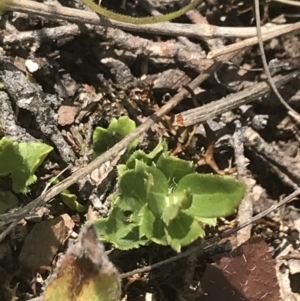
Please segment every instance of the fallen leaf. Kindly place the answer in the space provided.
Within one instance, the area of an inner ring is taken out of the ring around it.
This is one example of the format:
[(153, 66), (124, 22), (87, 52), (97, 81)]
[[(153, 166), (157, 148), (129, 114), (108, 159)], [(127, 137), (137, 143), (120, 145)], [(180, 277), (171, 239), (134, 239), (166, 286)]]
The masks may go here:
[(83, 228), (79, 235), (77, 243), (70, 247), (65, 255), (61, 260), (56, 270), (50, 278), (49, 282), (46, 287), (44, 297), (44, 301), (58, 301), (62, 300), (67, 301), (115, 301), (119, 299), (120, 295), (120, 279), (118, 271), (110, 261), (105, 253), (103, 244), (98, 241), (96, 230), (93, 224), (86, 224)]
[(221, 260), (213, 264), (208, 265), (201, 282), (204, 294), (202, 301), (217, 301), (221, 300), (240, 301), (276, 301), (280, 300), (280, 293), (273, 259), (263, 238), (259, 237), (252, 237), (247, 241)]
[(58, 217), (51, 220), (44, 221), (35, 225), (31, 231), (27, 236), (25, 240), (18, 259), (20, 264), (22, 267), (31, 271), (39, 271), (43, 267), (51, 266), (52, 261), (58, 250), (65, 241), (68, 236), (68, 232), (65, 225), (64, 219), (62, 217)]

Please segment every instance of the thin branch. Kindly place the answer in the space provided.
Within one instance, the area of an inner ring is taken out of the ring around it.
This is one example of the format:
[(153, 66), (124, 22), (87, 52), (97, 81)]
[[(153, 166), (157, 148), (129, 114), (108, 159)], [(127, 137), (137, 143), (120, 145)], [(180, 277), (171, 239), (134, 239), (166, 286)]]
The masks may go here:
[(300, 7), (300, 3), (299, 1), (285, 0), (271, 0), (271, 1), (280, 3), (293, 6), (297, 6)]
[[(234, 149), (234, 154), (236, 166), (238, 180), (244, 182), (247, 186), (247, 192), (245, 196), (239, 205), (236, 219), (238, 224), (241, 224), (243, 221), (251, 219), (253, 215), (253, 188), (255, 183), (249, 175), (247, 168), (247, 164), (248, 160), (245, 158), (244, 151), (244, 134), (245, 128), (243, 128), (241, 123), (238, 119), (235, 122), (235, 131), (232, 138), (232, 145)], [(241, 245), (251, 237), (251, 231), (252, 227), (249, 225), (238, 232), (236, 238), (237, 242), (237, 246)]]
[(288, 114), (298, 123), (300, 123), (300, 115), (294, 109), (290, 107), (282, 97), (279, 92), (273, 80), (269, 70), (263, 45), (262, 35), (260, 21), (261, 23), (259, 8), (259, 0), (254, 0), (255, 8), (256, 25), (257, 31), (258, 42), (261, 54), (261, 57), (264, 69), (267, 76), (268, 81), (273, 91), (283, 106), (288, 110)]
[[(99, 17), (96, 13), (72, 8), (47, 5), (38, 2), (26, 0), (11, 0), (8, 9), (14, 11), (37, 15), (52, 19), (61, 19), (76, 23), (93, 24), (93, 25), (118, 28), (129, 31), (139, 32), (143, 32), (151, 34), (156, 34), (174, 36), (183, 36), (197, 39), (223, 37), (235, 37), (246, 38), (256, 36), (256, 31), (255, 27), (240, 28), (232, 27), (221, 27), (205, 24), (190, 24), (168, 23), (169, 22), (145, 25), (138, 25), (122, 23)], [(263, 29), (263, 33), (267, 33), (273, 30), (272, 28), (266, 27)], [(276, 28), (283, 28), (287, 25), (277, 25)]]
[[(185, 127), (197, 124), (203, 121), (239, 107), (252, 101), (256, 100), (267, 93), (271, 90), (269, 85), (265, 82), (261, 82), (254, 85), (239, 92), (231, 94), (219, 100), (210, 103), (206, 105), (201, 107), (188, 110), (184, 112), (179, 113), (174, 116), (174, 126), (183, 126)], [(276, 85), (281, 86), (294, 79), (300, 74), (300, 70), (297, 70), (285, 76), (279, 75), (274, 78)]]
[[(255, 37), (244, 40), (227, 46), (216, 50), (214, 50), (208, 53), (207, 58), (210, 59), (239, 50), (243, 49), (247, 47), (252, 46), (258, 43), (258, 38), (256, 35)], [(263, 34), (262, 38), (261, 36), (262, 41), (266, 41), (271, 39), (300, 29), (300, 22), (297, 22), (292, 24), (284, 25), (280, 27), (277, 26), (269, 29), (269, 32)]]

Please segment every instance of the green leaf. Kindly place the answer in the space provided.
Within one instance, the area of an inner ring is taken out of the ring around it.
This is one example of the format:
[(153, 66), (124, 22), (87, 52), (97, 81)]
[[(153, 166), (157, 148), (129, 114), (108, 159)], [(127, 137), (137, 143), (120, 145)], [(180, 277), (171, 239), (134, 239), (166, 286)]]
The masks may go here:
[(180, 204), (172, 204), (168, 206), (167, 206), (163, 213), (162, 217), (163, 221), (166, 225), (170, 225), (168, 224), (177, 217), (180, 212), (181, 206), (180, 208)]
[(145, 172), (146, 172), (148, 176), (147, 183), (147, 197), (146, 202), (148, 203), (148, 207), (156, 217), (161, 218), (162, 215), (167, 205), (167, 201), (166, 197), (168, 189), (167, 179), (164, 175), (160, 170), (153, 166), (148, 166), (150, 167), (145, 168)]
[[(103, 153), (109, 149), (115, 144), (122, 139), (136, 128), (135, 122), (130, 119), (126, 116), (123, 116), (117, 119), (113, 118), (110, 123), (108, 129), (105, 129), (101, 127), (96, 128), (93, 133), (93, 140), (92, 144), (93, 152), (93, 158), (95, 158)], [(138, 144), (138, 140), (134, 140), (127, 148), (127, 153), (131, 153), (135, 149)]]
[(88, 207), (85, 205), (80, 204), (77, 200), (77, 196), (75, 194), (69, 193), (71, 192), (67, 189), (60, 194), (60, 195), (62, 202), (71, 209), (76, 211), (80, 213), (87, 212)]
[(109, 149), (115, 144), (117, 143), (117, 140), (115, 136), (108, 130), (101, 127), (97, 127), (94, 131), (92, 140), (93, 158), (95, 158), (103, 153)]
[(168, 154), (166, 142), (163, 140), (159, 140), (158, 144), (157, 145), (151, 152), (147, 154), (143, 151), (142, 150), (138, 150), (132, 154), (129, 158), (126, 163), (127, 168), (130, 169), (134, 169), (135, 167), (136, 162), (143, 162), (147, 165), (150, 166), (154, 163), (159, 159), (161, 155), (165, 154), (166, 155)]
[(126, 165), (127, 164), (120, 164), (118, 165), (117, 166), (117, 172), (119, 177), (120, 177), (124, 174), (123, 173), (127, 171), (128, 169)]
[[(121, 198), (120, 196), (114, 195), (115, 196), (114, 200), (112, 203), (111, 207), (113, 208), (117, 207), (119, 209), (124, 212), (127, 211), (132, 211), (136, 208), (137, 204), (136, 205), (137, 201), (136, 199), (132, 197), (128, 197), (124, 196)], [(143, 205), (137, 205), (140, 207)]]
[[(30, 171), (28, 169), (26, 165), (23, 165), (23, 159), (19, 152), (18, 148), (17, 143), (5, 137), (0, 140), (0, 176), (6, 176), (10, 174), (15, 181), (20, 181), (22, 187), (25, 191), (25, 184), (27, 179), (30, 175)], [(21, 191), (18, 188), (16, 192)], [(18, 179), (15, 180), (16, 176)], [(19, 180), (18, 178), (19, 174)]]
[(175, 157), (170, 156), (162, 155), (157, 162), (157, 168), (159, 168), (164, 174), (167, 177), (169, 185), (170, 186), (175, 188), (178, 183), (183, 177), (187, 175), (195, 172), (195, 170), (193, 162), (186, 161)]
[(163, 154), (168, 154), (168, 148), (166, 143), (163, 139), (159, 139), (159, 141), (157, 145), (151, 152), (147, 154), (147, 157), (153, 161), (154, 162)]
[(199, 224), (193, 217), (181, 212), (169, 225), (165, 227), (166, 234), (168, 243), (175, 251), (180, 252), (182, 246), (188, 245), (194, 241), (199, 237), (204, 237), (205, 233), (203, 229)]
[(123, 202), (127, 204), (128, 208), (130, 208), (132, 212), (139, 211), (143, 205), (147, 202), (150, 210), (157, 216), (161, 216), (166, 205), (165, 197), (168, 189), (167, 184), (167, 180), (163, 173), (159, 170), (153, 166), (147, 166), (144, 162), (137, 161), (134, 170), (129, 170), (123, 173), (119, 180), (120, 202)]
[(207, 218), (195, 217), (196, 220), (209, 226), (213, 226), (213, 227), (217, 225), (217, 218)]
[[(102, 229), (102, 230), (98, 228), (99, 234), (104, 233), (103, 230), (105, 230), (105, 233), (110, 234), (115, 233), (121, 228), (125, 226), (126, 226), (124, 215), (124, 211), (123, 213), (118, 207), (114, 207), (110, 210), (108, 218), (105, 219), (106, 223), (106, 227)], [(97, 223), (94, 224), (97, 225)]]
[(148, 239), (158, 244), (163, 245), (167, 245), (167, 240), (164, 229), (165, 225), (161, 219), (156, 217), (151, 210), (150, 211), (146, 204), (140, 211), (139, 215), (140, 219), (140, 224), (139, 222), (140, 229), (140, 237), (146, 236)]
[(23, 162), (28, 168), (31, 173), (34, 173), (36, 170), (48, 155), (53, 149), (52, 147), (43, 143), (37, 142), (29, 142), (31, 143), (24, 142), (20, 142), (22, 143), (18, 143), (18, 146), (19, 152), (22, 157), (24, 162)]
[(17, 198), (14, 194), (9, 191), (0, 191), (0, 214), (3, 214), (9, 210), (18, 206), (19, 202)]
[[(72, 210), (74, 210), (81, 213), (86, 212), (88, 208), (87, 205), (83, 205), (78, 202), (77, 200), (77, 196), (69, 191), (70, 190), (66, 189), (64, 191), (60, 193), (60, 197), (63, 203)], [(59, 182), (58, 178), (52, 177), (49, 182), (50, 183), (54, 185), (58, 184)]]
[(135, 223), (126, 223), (124, 213), (116, 207), (111, 210), (108, 218), (101, 218), (94, 222), (96, 228), (100, 239), (104, 241), (112, 243), (116, 248), (123, 250), (129, 250), (135, 248), (137, 248), (141, 245), (145, 245), (148, 241), (148, 239), (144, 239), (139, 237), (139, 226)]
[(134, 121), (132, 120), (127, 116), (123, 116), (117, 119), (113, 118), (110, 123), (108, 129), (111, 133), (115, 133), (114, 132), (119, 136), (118, 139), (119, 140), (123, 139), (124, 137), (135, 130), (136, 126)]
[(188, 191), (184, 191), (182, 192), (175, 192), (171, 194), (166, 197), (166, 201), (167, 203), (163, 213), (162, 218), (166, 225), (169, 225), (170, 222), (176, 218), (183, 208), (184, 209), (189, 208), (191, 204), (192, 199), (192, 195)]
[(9, 139), (5, 137), (0, 140), (0, 175), (6, 175), (10, 174), (12, 178), (12, 187), (15, 192), (20, 192), (25, 193), (29, 191), (28, 186), (36, 181), (36, 177), (34, 173), (38, 167), (52, 150), (53, 148), (45, 144), (37, 142), (28, 142), (30, 143), (20, 142), (21, 143), (14, 142)]
[(233, 213), (240, 203), (246, 192), (246, 185), (229, 177), (203, 174), (192, 174), (186, 176), (179, 181), (176, 191), (183, 191), (187, 189), (193, 194), (193, 200), (191, 206), (184, 211), (190, 215), (196, 217), (206, 218), (225, 217)]
[[(130, 224), (125, 225), (118, 229), (118, 231), (111, 233), (105, 233), (105, 235), (100, 235), (99, 238), (103, 241), (104, 241), (108, 242), (112, 244), (117, 248), (121, 250), (131, 250), (131, 249), (140, 247), (141, 245), (145, 245), (148, 241), (149, 240), (144, 240), (139, 238), (139, 229), (138, 225), (132, 223)], [(106, 223), (104, 220), (100, 220), (98, 221), (97, 222), (97, 229), (101, 228), (106, 227)]]
[(143, 171), (138, 172), (133, 170), (129, 170), (123, 174), (119, 181), (120, 201), (123, 202), (132, 210), (130, 211), (135, 211), (135, 210), (139, 211), (144, 204), (147, 197), (147, 191), (146, 187), (148, 178), (148, 175)]
[(126, 168), (126, 170), (133, 169), (135, 168), (135, 165), (137, 161), (139, 161), (143, 162), (147, 165), (151, 165), (152, 163), (152, 159), (148, 158), (147, 154), (143, 151), (142, 150), (138, 150), (134, 152), (133, 153), (126, 162), (125, 166), (119, 171), (119, 168), (118, 171), (119, 177), (121, 174), (121, 172), (124, 172), (124, 168)]

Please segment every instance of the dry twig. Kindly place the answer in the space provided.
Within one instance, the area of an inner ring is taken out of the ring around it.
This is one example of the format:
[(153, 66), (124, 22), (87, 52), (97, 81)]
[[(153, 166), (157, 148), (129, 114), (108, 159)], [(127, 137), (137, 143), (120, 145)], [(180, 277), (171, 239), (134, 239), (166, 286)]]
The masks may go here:
[(280, 3), (293, 6), (300, 6), (300, 2), (299, 1), (287, 0), (271, 0), (271, 1)]
[[(237, 120), (235, 123), (236, 127), (235, 132), (233, 135), (233, 143), (235, 159), (237, 171), (237, 175), (239, 180), (244, 182), (247, 186), (247, 193), (244, 198), (240, 204), (238, 209), (237, 220), (238, 224), (242, 224), (243, 221), (251, 219), (253, 215), (253, 203), (252, 190), (255, 182), (250, 179), (247, 170), (247, 160), (244, 155), (244, 130), (242, 127), (241, 122)], [(241, 245), (248, 240), (251, 236), (251, 225), (250, 225), (240, 230), (237, 234), (237, 246)]]
[(261, 28), (260, 21), (261, 23), (260, 17), (259, 6), (259, 2), (258, 0), (254, 0), (256, 21), (257, 31), (258, 42), (261, 54), (262, 61), (265, 72), (267, 76), (268, 81), (273, 91), (283, 106), (288, 110), (288, 114), (298, 123), (300, 123), (300, 115), (294, 109), (290, 107), (282, 97), (279, 92), (273, 80), (269, 70), (263, 45)]
[[(252, 46), (258, 43), (258, 38), (256, 35), (255, 37), (244, 40), (224, 47), (220, 49), (214, 50), (208, 53), (207, 58), (211, 59), (229, 53), (246, 48), (247, 47)], [(299, 22), (292, 24), (284, 25), (281, 27), (277, 27), (277, 26), (271, 29), (270, 29), (268, 33), (263, 33), (263, 36), (261, 37), (262, 41), (266, 41), (284, 34), (290, 33), (292, 32), (300, 29), (300, 22)]]
[[(188, 110), (184, 112), (175, 115), (174, 122), (174, 126), (182, 126), (186, 127), (195, 124), (197, 124), (203, 121), (223, 113), (237, 108), (241, 106), (257, 99), (270, 91), (270, 88), (268, 84), (264, 82), (261, 82), (234, 94), (231, 94), (219, 100), (213, 102), (201, 107)], [(281, 86), (294, 79), (300, 74), (300, 70), (298, 70), (284, 76), (280, 75), (274, 77), (275, 85)]]
[[(232, 27), (221, 27), (204, 24), (194, 24), (162, 23), (143, 25), (137, 25), (129, 24), (113, 21), (99, 17), (96, 13), (65, 7), (51, 6), (33, 1), (25, 0), (12, 0), (10, 3), (10, 10), (37, 15), (52, 19), (60, 19), (69, 21), (75, 23), (91, 24), (101, 26), (110, 27), (114, 27), (129, 31), (150, 33), (151, 34), (156, 34), (174, 36), (183, 36), (197, 39), (223, 37), (237, 37), (244, 38), (256, 36), (256, 31), (255, 27), (240, 28)], [(271, 28), (266, 27), (262, 29), (264, 34), (274, 30)], [(287, 25), (277, 25), (276, 28), (283, 28)]]

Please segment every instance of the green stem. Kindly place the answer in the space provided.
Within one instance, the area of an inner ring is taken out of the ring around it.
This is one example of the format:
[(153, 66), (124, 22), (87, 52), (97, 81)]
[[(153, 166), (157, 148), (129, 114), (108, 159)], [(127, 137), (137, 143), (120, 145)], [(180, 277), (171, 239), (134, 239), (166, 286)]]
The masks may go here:
[(83, 3), (98, 14), (113, 20), (125, 23), (141, 25), (147, 24), (151, 24), (156, 23), (169, 21), (178, 17), (186, 13), (203, 1), (204, 0), (193, 0), (186, 6), (177, 11), (173, 12), (163, 15), (144, 17), (133, 17), (116, 13), (96, 4), (91, 0), (81, 0)]

